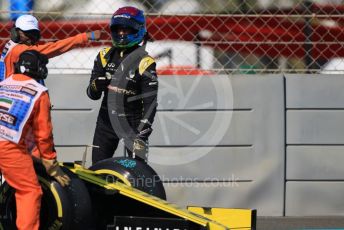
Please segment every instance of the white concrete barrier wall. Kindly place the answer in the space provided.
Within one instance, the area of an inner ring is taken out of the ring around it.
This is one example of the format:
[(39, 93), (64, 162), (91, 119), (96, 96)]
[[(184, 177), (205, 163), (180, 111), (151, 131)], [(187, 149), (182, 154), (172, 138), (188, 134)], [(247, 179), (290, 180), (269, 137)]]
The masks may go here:
[(286, 215), (344, 215), (344, 200), (341, 198), (344, 191), (344, 170), (343, 166), (344, 158), (344, 76), (328, 75), (286, 75), (286, 122), (287, 126), (286, 175)]
[[(150, 141), (149, 163), (163, 179), (169, 201), (176, 203), (181, 206), (192, 205), (246, 208), (255, 208), (261, 216), (342, 214), (343, 210), (339, 198), (342, 190), (343, 170), (341, 166), (344, 134), (343, 98), (344, 78), (329, 76), (313, 76), (253, 75), (221, 76), (208, 77), (186, 76), (164, 76), (159, 78), (159, 106)], [(53, 119), (55, 140), (60, 160), (65, 161), (80, 160), (87, 144), (91, 144), (100, 101), (91, 101), (86, 95), (86, 87), (90, 77), (86, 75), (50, 75), (47, 82), (53, 105)], [(119, 156), (123, 154), (123, 149), (119, 148), (115, 155)], [(90, 150), (87, 159), (90, 165)], [(332, 193), (325, 193), (328, 188)]]

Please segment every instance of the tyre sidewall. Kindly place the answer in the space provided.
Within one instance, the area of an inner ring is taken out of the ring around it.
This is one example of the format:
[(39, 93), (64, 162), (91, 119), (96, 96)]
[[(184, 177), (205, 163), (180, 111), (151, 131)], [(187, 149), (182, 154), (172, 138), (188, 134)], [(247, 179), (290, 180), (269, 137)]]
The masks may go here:
[[(166, 199), (166, 194), (164, 189), (163, 184), (156, 172), (148, 165), (138, 160), (132, 158), (120, 157), (114, 157), (116, 158), (111, 158), (98, 162), (88, 169), (95, 171), (107, 169), (106, 170), (114, 171), (122, 175), (125, 179), (124, 183), (130, 182), (131, 186), (147, 193), (154, 196), (158, 197), (162, 199)], [(106, 180), (109, 182), (114, 181), (119, 178), (112, 178), (110, 174), (109, 178), (107, 175)]]

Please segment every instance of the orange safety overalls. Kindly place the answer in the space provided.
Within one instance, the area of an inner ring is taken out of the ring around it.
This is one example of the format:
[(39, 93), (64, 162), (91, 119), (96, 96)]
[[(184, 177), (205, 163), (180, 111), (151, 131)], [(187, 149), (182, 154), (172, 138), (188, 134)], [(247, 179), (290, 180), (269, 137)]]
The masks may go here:
[[(0, 72), (0, 81), (1, 81), (10, 76), (14, 73), (14, 65), (18, 60), (21, 53), (27, 50), (35, 50), (41, 53), (46, 55), (48, 58), (52, 58), (62, 54), (88, 41), (86, 33), (82, 33), (75, 36), (53, 42), (49, 42), (44, 44), (36, 45), (31, 45), (31, 46), (24, 44), (19, 44), (12, 41), (7, 42), (3, 51), (1, 55), (0, 65), (3, 65), (2, 69)], [(40, 153), (35, 145), (32, 142), (29, 148), (31, 150), (31, 154), (36, 157), (40, 159)], [(27, 139), (28, 143), (33, 141), (29, 139)], [(30, 137), (31, 135), (27, 136)]]
[[(4, 74), (5, 78), (11, 76), (14, 72), (14, 65), (18, 60), (21, 53), (27, 50), (35, 50), (41, 53), (46, 55), (48, 58), (52, 58), (62, 54), (88, 41), (86, 33), (82, 33), (68, 38), (54, 42), (50, 42), (43, 44), (37, 45), (33, 45), (29, 46), (24, 44), (20, 44), (14, 43), (14, 45), (9, 45), (7, 53), (1, 55), (4, 55), (5, 72)], [(5, 48), (6, 50), (7, 45), (6, 43)], [(11, 41), (7, 42), (10, 43)]]
[[(0, 137), (0, 168), (7, 183), (16, 190), (15, 194), (17, 209), (17, 214), (16, 225), (19, 230), (38, 230), (39, 226), (39, 219), (42, 191), (37, 178), (33, 165), (32, 157), (27, 150), (27, 147), (23, 137), (25, 137), (28, 131), (32, 129), (36, 144), (42, 156), (47, 159), (56, 159), (56, 154), (53, 142), (51, 117), (50, 112), (50, 101), (46, 90), (44, 91), (35, 102), (32, 110), (23, 128), (21, 137), (18, 144)], [(20, 74), (15, 74), (11, 77), (14, 81), (26, 81), (31, 79), (30, 77)], [(2, 113), (6, 110), (1, 109)]]

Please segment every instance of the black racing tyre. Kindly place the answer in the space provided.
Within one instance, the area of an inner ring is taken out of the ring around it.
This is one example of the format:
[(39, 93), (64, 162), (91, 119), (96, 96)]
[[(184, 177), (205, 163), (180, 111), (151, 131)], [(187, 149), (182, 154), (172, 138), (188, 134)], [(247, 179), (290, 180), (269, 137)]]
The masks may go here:
[[(72, 209), (67, 195), (63, 188), (56, 182), (51, 183), (50, 179), (39, 176), (39, 182), (42, 187), (43, 194), (41, 202), (40, 223), (40, 230), (54, 229), (52, 230), (63, 229), (70, 229), (71, 218), (71, 214)], [(5, 182), (0, 188), (0, 230), (2, 225), (3, 230), (16, 230), (16, 209), (15, 194), (15, 190), (12, 188)]]
[(71, 180), (70, 185), (64, 188), (67, 194), (70, 204), (72, 211), (72, 216), (70, 226), (70, 230), (91, 230), (95, 229), (93, 225), (92, 202), (88, 191), (83, 181), (72, 172), (66, 168), (62, 167), (65, 173), (69, 176)]
[(166, 195), (164, 187), (162, 182), (160, 178), (154, 170), (147, 164), (141, 161), (132, 158), (122, 157), (115, 157), (100, 161), (93, 165), (88, 169), (105, 175), (105, 179), (109, 181), (121, 180), (124, 183), (131, 186), (136, 188), (149, 194), (160, 198), (166, 200)]
[[(166, 199), (165, 191), (161, 180), (154, 170), (148, 165), (142, 162), (132, 158), (118, 157), (114, 158), (111, 158), (98, 162), (89, 168), (89, 169), (94, 171), (104, 179), (110, 182), (119, 181), (143, 191), (151, 195), (158, 197), (162, 199)], [(109, 190), (97, 187), (92, 184), (87, 184), (92, 200), (94, 217), (96, 224), (98, 230), (105, 230), (114, 223), (114, 216), (145, 216), (149, 217), (160, 216), (161, 212), (157, 209), (143, 203)]]
[[(41, 184), (43, 193), (41, 204), (40, 221), (40, 230), (55, 230), (59, 229), (68, 230), (80, 229), (87, 230), (92, 229), (93, 220), (92, 215), (92, 208), (89, 194), (85, 185), (78, 177), (67, 169), (62, 167), (64, 171), (71, 179), (70, 185), (64, 188), (50, 177), (46, 173), (42, 165), (35, 163), (35, 169), (38, 176), (39, 182)], [(0, 188), (0, 222), (3, 226), (3, 229), (8, 230), (16, 229), (15, 221), (16, 217), (15, 191), (5, 182)]]
[[(71, 225), (72, 211), (73, 211), (68, 195), (63, 187), (58, 183), (54, 181), (53, 182), (48, 178), (40, 177), (39, 181), (42, 187), (43, 193), (41, 204), (40, 219), (40, 230), (61, 229), (71, 229)], [(56, 193), (54, 190), (55, 187)]]

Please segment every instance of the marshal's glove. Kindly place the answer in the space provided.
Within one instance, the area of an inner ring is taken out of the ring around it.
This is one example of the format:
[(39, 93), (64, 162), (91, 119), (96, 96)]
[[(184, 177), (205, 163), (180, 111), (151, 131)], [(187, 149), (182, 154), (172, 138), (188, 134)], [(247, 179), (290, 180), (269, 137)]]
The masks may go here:
[(110, 83), (111, 81), (111, 75), (110, 73), (106, 73), (106, 76), (98, 77), (93, 80), (92, 81), (90, 86), (91, 86), (92, 91), (99, 92), (104, 91)]
[(50, 160), (42, 158), (42, 163), (46, 170), (49, 175), (55, 178), (55, 179), (62, 187), (67, 186), (68, 186), (70, 182), (70, 178), (63, 172), (59, 165), (57, 160), (55, 159)]

